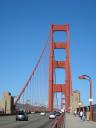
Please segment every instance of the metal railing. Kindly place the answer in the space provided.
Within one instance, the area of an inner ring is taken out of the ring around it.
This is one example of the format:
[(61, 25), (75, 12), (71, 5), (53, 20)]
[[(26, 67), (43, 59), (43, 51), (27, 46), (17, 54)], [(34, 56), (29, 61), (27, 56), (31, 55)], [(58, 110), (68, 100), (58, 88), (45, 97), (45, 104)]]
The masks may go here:
[(52, 121), (50, 128), (64, 128), (65, 123), (64, 125), (64, 119), (65, 113), (62, 113), (60, 116), (56, 117), (56, 119)]

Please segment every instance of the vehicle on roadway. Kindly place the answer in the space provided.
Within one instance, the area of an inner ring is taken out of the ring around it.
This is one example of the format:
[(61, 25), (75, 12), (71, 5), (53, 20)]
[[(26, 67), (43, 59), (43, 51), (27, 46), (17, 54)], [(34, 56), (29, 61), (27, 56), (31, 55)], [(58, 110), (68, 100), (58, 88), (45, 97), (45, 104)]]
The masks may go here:
[(56, 117), (56, 112), (51, 112), (49, 115), (49, 119), (55, 119)]
[(46, 115), (45, 112), (41, 112), (40, 115), (42, 116)]
[(62, 114), (58, 111), (53, 111), (55, 112), (51, 112), (49, 115), (49, 119), (55, 119), (56, 117), (61, 115)]
[(16, 122), (17, 120), (28, 121), (28, 117), (27, 113), (23, 111), (19, 111), (16, 115)]
[(36, 113), (32, 111), (31, 114), (32, 114)]
[(55, 116), (60, 116), (62, 114), (58, 111), (57, 110), (55, 114), (57, 115)]

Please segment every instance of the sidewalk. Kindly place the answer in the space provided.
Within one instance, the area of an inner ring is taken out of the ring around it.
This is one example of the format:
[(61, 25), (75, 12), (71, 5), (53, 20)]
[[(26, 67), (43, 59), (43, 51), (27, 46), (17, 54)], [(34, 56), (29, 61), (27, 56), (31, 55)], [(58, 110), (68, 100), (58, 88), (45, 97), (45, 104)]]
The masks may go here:
[(75, 117), (74, 115), (70, 114), (66, 114), (65, 117), (65, 128), (96, 128), (96, 122), (90, 121), (83, 121), (77, 116)]

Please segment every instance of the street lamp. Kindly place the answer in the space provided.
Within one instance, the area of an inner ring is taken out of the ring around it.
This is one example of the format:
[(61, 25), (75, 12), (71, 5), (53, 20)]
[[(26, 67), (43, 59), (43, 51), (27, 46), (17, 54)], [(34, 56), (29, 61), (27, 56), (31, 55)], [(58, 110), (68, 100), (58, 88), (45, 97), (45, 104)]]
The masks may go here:
[(90, 76), (86, 75), (82, 75), (78, 77), (80, 78), (78, 79), (85, 79), (89, 81), (90, 87), (90, 100), (89, 98), (90, 104), (90, 120), (92, 120), (92, 100), (93, 102), (92, 95), (92, 80)]

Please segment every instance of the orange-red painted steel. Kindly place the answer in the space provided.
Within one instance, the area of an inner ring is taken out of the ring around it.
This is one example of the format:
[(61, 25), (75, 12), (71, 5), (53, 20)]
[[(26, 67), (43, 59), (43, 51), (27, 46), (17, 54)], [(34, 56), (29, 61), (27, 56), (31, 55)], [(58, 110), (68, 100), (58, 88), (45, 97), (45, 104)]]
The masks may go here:
[[(54, 97), (54, 93), (57, 92), (63, 92), (65, 96), (65, 103), (66, 111), (69, 112), (70, 110), (69, 111), (70, 107), (70, 97), (72, 94), (72, 88), (71, 77), (70, 62), (70, 55), (69, 40), (69, 26), (68, 24), (66, 25), (53, 25), (51, 26), (50, 37), (50, 58), (49, 73), (49, 111), (53, 111)], [(54, 70), (57, 68), (64, 68), (65, 70), (66, 79), (64, 84), (60, 85), (62, 84), (54, 84)], [(54, 58), (54, 49), (65, 49), (66, 53), (66, 60), (64, 61), (55, 61)], [(59, 42), (55, 43), (53, 37), (55, 31), (62, 31), (66, 32), (67, 37), (65, 42)]]

